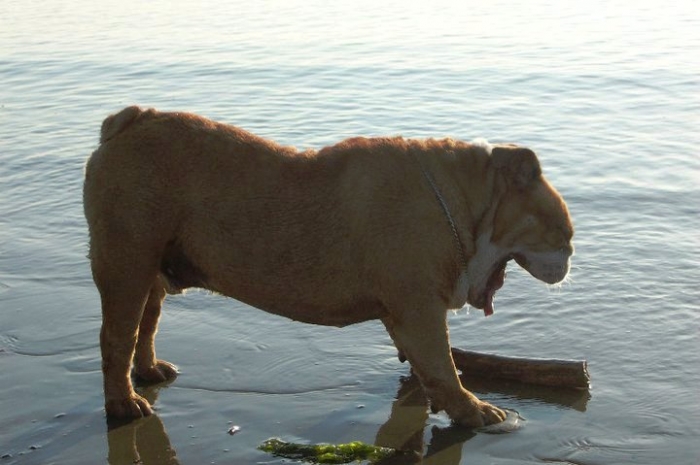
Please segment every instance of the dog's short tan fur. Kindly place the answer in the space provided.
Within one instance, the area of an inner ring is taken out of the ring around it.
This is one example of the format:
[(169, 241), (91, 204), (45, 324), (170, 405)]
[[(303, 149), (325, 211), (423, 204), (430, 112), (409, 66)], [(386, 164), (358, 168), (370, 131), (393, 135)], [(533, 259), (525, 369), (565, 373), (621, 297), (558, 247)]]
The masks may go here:
[[(409, 140), (401, 138), (353, 138), (322, 150), (301, 152), (270, 142), (237, 128), (185, 113), (167, 113), (130, 107), (104, 120), (100, 145), (87, 162), (83, 201), (90, 232), (90, 255), (94, 279), (101, 295), (103, 320), (101, 342), (107, 415), (118, 417), (137, 417), (152, 413), (149, 403), (133, 391), (129, 374), (132, 363), (136, 374), (153, 382), (175, 378), (175, 366), (155, 358), (154, 337), (164, 295), (190, 287), (200, 287), (230, 296), (267, 311), (308, 323), (340, 326), (381, 318), (399, 350), (410, 361), (435, 409), (445, 409), (454, 421), (470, 426), (494, 423), (505, 418), (502, 410), (481, 401), (461, 386), (450, 353), (445, 310), (469, 303), (485, 309), (495, 289), (491, 275), (512, 256), (538, 279), (556, 283), (568, 274), (573, 230), (564, 201), (541, 175), (536, 156), (530, 150), (510, 145), (492, 146), (448, 140)], [(432, 177), (452, 217), (468, 262), (466, 273), (453, 231), (425, 175)]]

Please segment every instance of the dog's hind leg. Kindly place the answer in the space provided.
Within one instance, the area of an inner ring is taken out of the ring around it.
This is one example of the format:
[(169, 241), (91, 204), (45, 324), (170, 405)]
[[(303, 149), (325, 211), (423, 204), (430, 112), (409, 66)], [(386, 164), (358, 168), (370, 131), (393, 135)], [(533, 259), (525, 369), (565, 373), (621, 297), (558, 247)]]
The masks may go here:
[(100, 341), (102, 356), (102, 368), (104, 380), (105, 408), (108, 416), (120, 418), (131, 418), (149, 415), (152, 411), (148, 401), (135, 393), (130, 378), (130, 370), (137, 339), (137, 333), (149, 290), (148, 285), (139, 284), (141, 278), (120, 282), (112, 281), (106, 286), (98, 286), (101, 292), (103, 321), (100, 336)]
[(162, 278), (158, 277), (151, 288), (140, 322), (134, 360), (134, 372), (137, 377), (149, 383), (156, 383), (170, 381), (177, 377), (177, 367), (169, 362), (157, 359), (155, 351), (155, 338), (162, 305), (166, 292)]
[(105, 401), (105, 409), (108, 416), (119, 418), (138, 418), (152, 413), (151, 407), (148, 401), (135, 393), (130, 376), (131, 365), (134, 355), (139, 327), (152, 286), (157, 276), (157, 259), (143, 247), (143, 253), (139, 253), (137, 245), (124, 235), (114, 235), (104, 228), (91, 233), (90, 256), (94, 281), (100, 293), (102, 306), (102, 326), (100, 334), (100, 341)]

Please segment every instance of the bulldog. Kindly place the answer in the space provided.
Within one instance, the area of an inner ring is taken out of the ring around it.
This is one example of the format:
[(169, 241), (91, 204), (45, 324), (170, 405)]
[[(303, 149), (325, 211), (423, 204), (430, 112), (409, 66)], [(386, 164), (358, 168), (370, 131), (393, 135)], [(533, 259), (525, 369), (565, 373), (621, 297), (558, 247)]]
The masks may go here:
[(506, 264), (513, 259), (537, 279), (552, 284), (562, 281), (569, 273), (573, 228), (565, 201), (543, 176), (534, 151), (511, 144), (468, 143), (450, 139), (413, 140), (400, 137), (352, 138), (317, 151), (282, 146), (238, 128), (186, 113), (159, 111), (132, 106), (104, 119), (99, 145), (85, 164), (84, 209), (89, 229), (89, 255), (94, 281), (101, 297), (102, 323), (100, 338), (106, 414), (111, 417), (134, 418), (152, 414), (151, 405), (133, 390), (130, 372), (151, 383), (175, 379), (177, 367), (156, 357), (154, 340), (165, 294), (197, 287), (235, 298), (251, 306), (301, 322), (340, 327), (372, 319), (381, 319), (399, 352), (418, 376), (434, 411), (444, 410), (455, 423), (473, 427), (504, 421), (505, 411), (479, 399), (461, 385), (450, 351), (446, 311), (469, 304), (491, 315), (495, 293), (504, 283)]

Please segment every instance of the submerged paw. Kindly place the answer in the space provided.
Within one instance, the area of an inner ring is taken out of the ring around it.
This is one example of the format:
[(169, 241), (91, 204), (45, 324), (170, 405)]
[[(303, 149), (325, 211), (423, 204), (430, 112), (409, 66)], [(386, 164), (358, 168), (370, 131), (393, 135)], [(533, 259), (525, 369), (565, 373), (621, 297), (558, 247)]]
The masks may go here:
[(108, 416), (114, 418), (126, 419), (133, 418), (139, 418), (151, 415), (153, 411), (149, 402), (145, 399), (137, 394), (134, 394), (125, 399), (107, 401), (105, 405), (105, 409)]

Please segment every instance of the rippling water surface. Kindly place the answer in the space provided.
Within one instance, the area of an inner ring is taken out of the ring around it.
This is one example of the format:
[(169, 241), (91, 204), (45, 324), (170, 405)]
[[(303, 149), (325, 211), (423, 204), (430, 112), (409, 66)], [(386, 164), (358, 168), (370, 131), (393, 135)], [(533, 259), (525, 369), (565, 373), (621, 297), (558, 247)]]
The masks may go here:
[[(187, 2), (5, 1), (0, 6), (0, 456), (0, 463), (283, 463), (256, 450), (256, 445), (271, 436), (310, 442), (362, 441), (421, 449), (426, 464), (537, 463), (586, 464), (697, 464), (700, 459), (699, 349), (700, 215), (700, 61), (700, 7), (688, 3), (606, 1), (574, 2), (402, 2), (354, 1)], [(96, 145), (100, 123), (106, 115), (132, 103), (164, 109), (194, 111), (297, 147), (320, 147), (352, 135), (446, 136), (520, 142), (538, 151), (546, 174), (567, 199), (576, 225), (576, 254), (570, 283), (549, 289), (514, 266), (498, 297), (496, 314), (488, 319), (468, 309), (449, 316), (454, 346), (508, 355), (588, 359), (592, 380), (590, 393), (571, 393), (499, 383), (466, 382), (484, 399), (520, 412), (525, 426), (508, 435), (477, 434), (450, 426), (443, 414), (426, 416), (423, 397), (377, 322), (337, 330), (296, 324), (225, 299), (196, 292), (168, 300), (159, 335), (159, 355), (178, 364), (183, 372), (170, 387), (145, 392), (158, 406), (158, 416), (109, 430), (103, 416), (98, 341), (100, 303), (89, 274), (81, 200), (82, 164)], [(234, 437), (225, 433), (233, 424), (242, 428)]]

